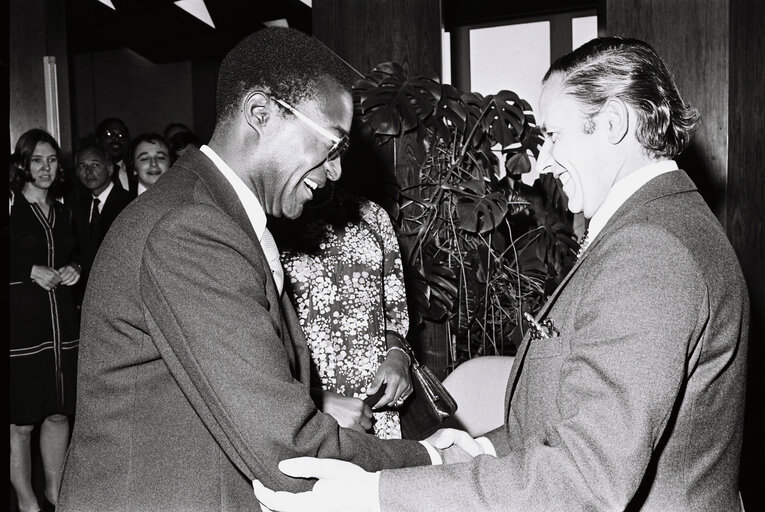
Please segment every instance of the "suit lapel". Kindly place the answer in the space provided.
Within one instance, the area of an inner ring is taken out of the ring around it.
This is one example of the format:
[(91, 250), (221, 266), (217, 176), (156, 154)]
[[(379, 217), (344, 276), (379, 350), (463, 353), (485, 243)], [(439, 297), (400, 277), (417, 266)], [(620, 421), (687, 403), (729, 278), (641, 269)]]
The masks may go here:
[[(550, 309), (554, 304), (562, 291), (586, 258), (592, 253), (603, 238), (608, 236), (610, 232), (616, 230), (629, 221), (631, 213), (650, 202), (660, 197), (680, 193), (695, 191), (696, 187), (684, 171), (680, 170), (663, 174), (651, 180), (638, 190), (620, 206), (598, 235), (590, 243), (588, 248), (577, 260), (575, 264), (556, 288), (536, 315), (537, 322), (544, 319)], [(528, 332), (524, 337), (516, 355), (508, 381), (505, 399), (505, 410), (507, 416), (514, 391), (521, 372), (530, 341)]]
[(212, 161), (199, 150), (193, 150), (183, 156), (175, 165), (195, 174), (203, 182), (216, 205), (234, 220), (253, 242), (254, 249), (258, 259), (268, 277), (270, 292), (270, 297), (274, 297), (276, 302), (274, 309), (280, 312), (279, 321), (282, 325), (281, 336), (294, 375), (299, 371), (302, 364), (297, 364), (296, 357), (296, 347), (293, 341), (293, 333), (295, 326), (299, 325), (293, 311), (292, 319), (287, 313), (287, 309), (284, 304), (286, 293), (281, 299), (274, 281), (271, 270), (257, 235), (243, 206), (238, 196), (227, 179), (217, 168)]

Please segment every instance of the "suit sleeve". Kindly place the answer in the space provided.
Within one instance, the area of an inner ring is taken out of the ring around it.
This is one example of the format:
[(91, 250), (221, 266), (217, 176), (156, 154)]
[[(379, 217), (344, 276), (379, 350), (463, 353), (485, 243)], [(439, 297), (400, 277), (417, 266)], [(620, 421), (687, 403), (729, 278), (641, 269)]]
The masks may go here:
[(381, 472), (380, 493), (383, 512), (418, 510), (428, 502), (433, 510), (571, 511), (588, 510), (624, 510), (637, 492), (655, 451), (659, 447), (683, 390), (687, 358), (708, 315), (705, 283), (693, 258), (681, 241), (661, 229), (651, 226), (631, 226), (601, 241), (597, 249), (598, 263), (574, 278), (585, 279), (586, 291), (579, 297), (565, 298), (576, 302), (573, 332), (563, 334), (559, 342), (570, 349), (561, 358), (554, 375), (531, 375), (528, 352), (522, 379), (529, 390), (533, 385), (543, 389), (551, 380), (557, 384), (545, 395), (555, 403), (543, 406), (554, 412), (543, 418), (533, 415), (534, 401), (522, 396), (511, 407), (529, 408), (515, 413), (534, 420), (536, 427), (528, 428), (523, 438), (511, 443), (507, 425), (488, 434), (498, 452), (498, 457), (480, 456), (468, 464)]
[(278, 471), (277, 464), (282, 459), (304, 455), (348, 460), (370, 470), (430, 463), (425, 448), (414, 442), (386, 442), (371, 436), (340, 428), (332, 418), (318, 411), (309, 395), (308, 385), (293, 377), (288, 349), (282, 340), (281, 315), (272, 315), (270, 309), (279, 307), (278, 298), (254, 244), (232, 219), (213, 206), (184, 206), (168, 214), (152, 230), (143, 253), (140, 288), (150, 333), (164, 361), (194, 408), (226, 453), (248, 478), (256, 477), (269, 487), (296, 491), (310, 488), (311, 482), (287, 478)]

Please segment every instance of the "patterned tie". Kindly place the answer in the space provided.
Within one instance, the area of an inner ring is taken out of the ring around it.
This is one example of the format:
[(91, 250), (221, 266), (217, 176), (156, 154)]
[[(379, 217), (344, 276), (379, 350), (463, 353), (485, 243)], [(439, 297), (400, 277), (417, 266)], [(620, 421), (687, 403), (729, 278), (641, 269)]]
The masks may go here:
[(280, 260), (279, 253), (276, 243), (270, 231), (266, 228), (260, 241), (262, 248), (272, 272), (278, 291), (281, 295), (283, 288), (284, 274)]
[(588, 237), (588, 229), (585, 229), (585, 230), (582, 236), (578, 241), (579, 245), (579, 249), (577, 253), (577, 258), (581, 257), (581, 256), (586, 249), (590, 242), (589, 238)]
[(90, 236), (91, 239), (96, 239), (99, 235), (101, 219), (101, 215), (98, 206), (100, 204), (100, 200), (96, 197), (94, 197), (92, 202), (91, 215), (89, 226)]

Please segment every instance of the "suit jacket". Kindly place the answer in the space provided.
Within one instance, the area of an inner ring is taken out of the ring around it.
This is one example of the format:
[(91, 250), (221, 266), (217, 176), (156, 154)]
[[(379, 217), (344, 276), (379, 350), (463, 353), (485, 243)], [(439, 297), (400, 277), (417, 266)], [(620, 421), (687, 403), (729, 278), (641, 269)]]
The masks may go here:
[(196, 149), (180, 158), (158, 183), (127, 207), (110, 229), (97, 255), (83, 307), (76, 420), (64, 470), (58, 510), (203, 511), (259, 510), (249, 481), (256, 477), (269, 487), (295, 491), (310, 488), (308, 480), (286, 478), (276, 467), (282, 459), (303, 455), (347, 459), (370, 470), (430, 463), (423, 445), (412, 441), (382, 441), (370, 435), (340, 428), (333, 418), (318, 411), (309, 395), (309, 352), (291, 304), (277, 292), (268, 263), (249, 220), (231, 185), (207, 157)]
[(523, 340), (507, 385), (506, 424), (488, 434), (499, 457), (481, 456), (470, 463), (410, 470), (382, 471), (380, 489), (382, 511), (437, 510), (546, 511), (721, 511), (738, 510), (738, 467), (742, 436), (748, 325), (748, 298), (739, 263), (721, 227), (684, 171), (674, 171), (652, 179), (618, 209), (538, 315), (553, 321), (561, 336), (548, 339)]

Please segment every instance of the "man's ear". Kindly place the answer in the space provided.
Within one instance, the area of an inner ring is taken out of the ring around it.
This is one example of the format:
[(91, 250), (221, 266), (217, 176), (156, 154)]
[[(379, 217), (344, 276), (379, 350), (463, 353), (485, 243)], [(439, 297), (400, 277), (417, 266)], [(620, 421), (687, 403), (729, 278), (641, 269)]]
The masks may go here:
[(245, 97), (243, 106), (245, 120), (254, 130), (260, 134), (270, 118), (269, 107), (270, 99), (268, 95), (262, 91), (256, 90), (251, 92)]
[(625, 102), (619, 98), (610, 98), (606, 103), (602, 112), (607, 125), (608, 133), (608, 141), (612, 144), (617, 144), (621, 142), (628, 133), (630, 126), (630, 112)]

